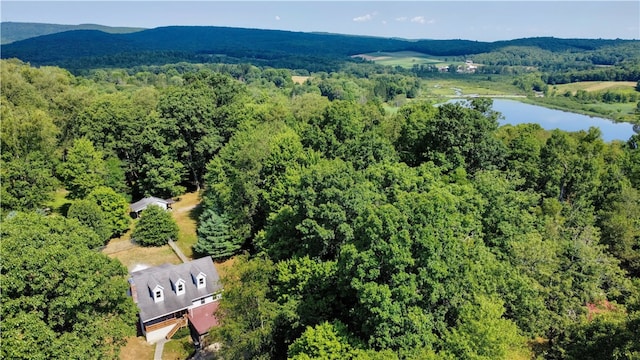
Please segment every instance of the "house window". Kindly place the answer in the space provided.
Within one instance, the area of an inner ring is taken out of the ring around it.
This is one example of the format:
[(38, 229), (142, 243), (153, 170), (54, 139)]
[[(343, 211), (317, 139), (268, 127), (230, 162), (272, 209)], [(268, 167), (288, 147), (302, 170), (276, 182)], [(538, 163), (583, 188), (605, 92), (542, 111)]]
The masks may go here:
[(163, 287), (159, 285), (156, 285), (151, 291), (151, 295), (155, 303), (158, 303), (164, 301), (164, 296)]
[(198, 274), (193, 276), (193, 278), (194, 282), (197, 287), (197, 289), (202, 289), (206, 288), (206, 275), (202, 272), (201, 272)]
[(182, 292), (184, 290), (183, 285), (181, 282), (179, 285), (178, 283), (178, 292)]
[(201, 304), (205, 304), (205, 299), (203, 299), (205, 298), (201, 299)]

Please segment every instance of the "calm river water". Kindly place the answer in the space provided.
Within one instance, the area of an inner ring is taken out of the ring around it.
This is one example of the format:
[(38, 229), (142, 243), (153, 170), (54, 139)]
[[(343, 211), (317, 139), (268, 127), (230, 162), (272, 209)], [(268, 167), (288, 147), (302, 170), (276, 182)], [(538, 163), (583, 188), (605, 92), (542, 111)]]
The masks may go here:
[(634, 133), (632, 124), (628, 123), (615, 123), (607, 119), (594, 117), (551, 109), (539, 106), (527, 104), (512, 100), (502, 99), (493, 99), (493, 109), (503, 114), (504, 119), (499, 121), (501, 125), (510, 124), (514, 125), (524, 123), (537, 123), (543, 128), (548, 130), (559, 129), (572, 132), (576, 131), (585, 130), (592, 126), (600, 128), (603, 140), (607, 142), (614, 140), (627, 141)]
[[(607, 142), (614, 140), (619, 140), (626, 141), (634, 134), (633, 125), (629, 123), (616, 123), (608, 119), (601, 118), (546, 108), (541, 106), (527, 104), (513, 100), (498, 98), (493, 98), (493, 110), (500, 112), (504, 118), (499, 121), (500, 125), (504, 125), (508, 124), (515, 125), (525, 123), (536, 123), (546, 130), (560, 129), (565, 131), (574, 132), (582, 130), (587, 130), (591, 127), (598, 127), (601, 131), (603, 140)], [(466, 102), (462, 99), (452, 99), (447, 102)]]

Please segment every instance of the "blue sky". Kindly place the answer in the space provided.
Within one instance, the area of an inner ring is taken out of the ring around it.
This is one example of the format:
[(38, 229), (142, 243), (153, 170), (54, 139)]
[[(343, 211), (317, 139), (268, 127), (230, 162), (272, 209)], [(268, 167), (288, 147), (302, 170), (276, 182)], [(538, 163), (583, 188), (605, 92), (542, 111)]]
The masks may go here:
[(73, 24), (91, 23), (112, 26), (153, 27), (175, 25), (225, 26), (300, 31), (310, 31), (416, 39), (462, 39), (490, 41), (539, 36), (552, 36), (566, 38), (607, 38), (640, 39), (640, 1), (410, 1), (232, 1), (4, 1), (0, 3), (1, 21), (10, 21)]

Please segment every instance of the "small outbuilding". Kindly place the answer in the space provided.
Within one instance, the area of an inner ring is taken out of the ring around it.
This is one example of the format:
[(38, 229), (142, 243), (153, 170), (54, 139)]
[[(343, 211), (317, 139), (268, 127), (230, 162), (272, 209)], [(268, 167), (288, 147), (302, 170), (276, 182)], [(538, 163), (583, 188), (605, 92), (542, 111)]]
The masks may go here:
[(165, 210), (171, 209), (171, 205), (176, 202), (172, 199), (163, 199), (155, 197), (146, 197), (134, 203), (130, 204), (130, 209), (132, 217), (136, 218), (140, 216), (141, 212), (149, 206), (152, 205), (158, 206)]

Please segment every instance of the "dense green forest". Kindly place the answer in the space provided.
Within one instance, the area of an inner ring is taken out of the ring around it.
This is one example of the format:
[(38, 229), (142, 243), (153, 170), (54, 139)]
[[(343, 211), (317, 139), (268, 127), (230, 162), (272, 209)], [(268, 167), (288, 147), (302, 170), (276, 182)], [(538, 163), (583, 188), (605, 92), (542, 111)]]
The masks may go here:
[(94, 24), (68, 25), (35, 23), (12, 22), (0, 22), (0, 43), (3, 45), (18, 41), (40, 36), (75, 30), (97, 30), (109, 33), (127, 33), (145, 30), (141, 28), (119, 27), (113, 27)]
[[(475, 62), (487, 65), (482, 69), (486, 73), (512, 72), (514, 67), (536, 67), (553, 73), (548, 83), (560, 83), (574, 81), (568, 71), (580, 71), (579, 77), (582, 81), (604, 76), (602, 66), (623, 66), (614, 79), (607, 73), (608, 80), (640, 81), (639, 60), (640, 42), (636, 40), (580, 39), (563, 39), (548, 37), (518, 39), (506, 41), (486, 42), (463, 40), (414, 40), (333, 34), (204, 26), (172, 26), (141, 30), (122, 28), (81, 27), (74, 31), (61, 31), (53, 33), (50, 24), (4, 23), (3, 37), (24, 39), (3, 46), (2, 58), (17, 58), (35, 65), (52, 65), (64, 67), (78, 74), (90, 69), (110, 67), (132, 67), (142, 65), (160, 65), (179, 62), (208, 63), (226, 62), (245, 63), (311, 71), (338, 71), (344, 62), (353, 62), (352, 55), (377, 52), (413, 51), (450, 60), (472, 58)], [(47, 34), (49, 35), (27, 38), (31, 34)]]
[[(235, 259), (224, 281), (225, 291), (220, 310), (222, 325), (209, 336), (223, 345), (218, 355), (225, 359), (532, 359), (633, 359), (640, 354), (640, 134), (625, 141), (604, 142), (597, 128), (579, 132), (547, 131), (534, 124), (500, 127), (490, 99), (476, 98), (465, 103), (439, 105), (413, 98), (425, 89), (414, 73), (367, 63), (345, 65), (344, 71), (309, 73), (302, 82), (291, 79), (301, 71), (244, 64), (174, 64), (95, 69), (79, 75), (51, 66), (36, 67), (15, 59), (1, 61), (1, 169), (2, 261), (1, 276), (2, 358), (55, 358), (64, 354), (76, 358), (115, 358), (126, 337), (135, 334), (135, 307), (127, 295), (126, 268), (96, 250), (129, 228), (127, 202), (145, 195), (168, 197), (199, 189), (203, 200), (195, 252), (218, 260)], [(70, 208), (51, 208), (51, 199), (59, 188), (67, 189)], [(402, 94), (406, 100), (391, 112), (384, 104)]]

